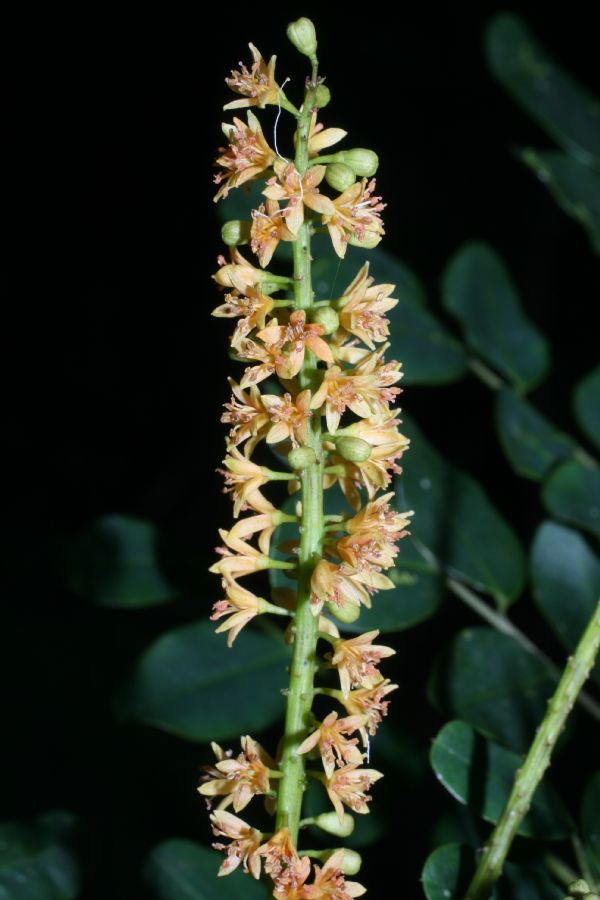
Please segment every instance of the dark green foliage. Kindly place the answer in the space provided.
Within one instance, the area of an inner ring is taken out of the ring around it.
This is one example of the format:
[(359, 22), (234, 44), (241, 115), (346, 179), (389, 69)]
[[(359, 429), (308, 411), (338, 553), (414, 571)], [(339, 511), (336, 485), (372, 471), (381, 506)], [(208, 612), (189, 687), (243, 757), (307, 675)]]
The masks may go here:
[(75, 900), (81, 889), (81, 882), (75, 837), (77, 822), (76, 817), (69, 813), (60, 811), (51, 811), (31, 820), (0, 823), (0, 900)]

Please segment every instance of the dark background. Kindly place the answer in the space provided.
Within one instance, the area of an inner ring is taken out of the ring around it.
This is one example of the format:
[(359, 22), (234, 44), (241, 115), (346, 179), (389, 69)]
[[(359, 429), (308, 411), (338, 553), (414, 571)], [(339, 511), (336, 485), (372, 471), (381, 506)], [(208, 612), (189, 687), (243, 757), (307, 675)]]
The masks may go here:
[[(301, 14), (313, 15), (319, 31), (321, 69), (334, 96), (322, 119), (349, 131), (348, 146), (370, 146), (381, 155), (378, 185), (387, 202), (385, 248), (398, 254), (422, 279), (439, 314), (438, 280), (449, 255), (467, 238), (489, 240), (507, 260), (531, 317), (552, 340), (554, 371), (533, 398), (565, 430), (574, 430), (568, 399), (573, 385), (596, 362), (598, 341), (588, 321), (597, 290), (598, 266), (582, 231), (512, 155), (513, 146), (551, 143), (488, 75), (482, 51), (482, 30), (498, 4), (481, 2), (475, 12), (461, 4), (383, 9), (367, 6), (363, 15), (313, 4), (211, 9), (204, 20), (171, 11), (132, 20), (103, 13), (21, 22), (6, 30), (8, 64), (4, 92), (8, 150), (9, 222), (8, 261), (14, 280), (5, 307), (4, 426), (10, 456), (5, 473), (5, 595), (1, 625), (3, 752), (0, 780), (3, 819), (64, 807), (83, 815), (88, 874), (85, 899), (142, 897), (138, 873), (144, 855), (155, 842), (176, 835), (208, 840), (206, 817), (194, 789), (207, 750), (151, 730), (115, 724), (110, 697), (139, 651), (164, 629), (207, 613), (217, 581), (202, 596), (181, 577), (181, 598), (171, 605), (137, 613), (97, 609), (66, 589), (59, 554), (63, 539), (102, 513), (119, 512), (150, 518), (197, 552), (201, 567), (231, 514), (214, 471), (224, 451), (219, 405), (227, 398), (227, 327), (208, 315), (218, 300), (211, 278), (221, 248), (213, 203), (212, 164), (228, 95), (223, 80), (253, 40), (266, 56), (278, 53), (278, 82), (291, 75), (286, 91), (297, 102), (306, 69), (285, 37), (286, 23)], [(512, 476), (495, 442), (488, 392), (472, 380), (449, 387), (405, 389), (403, 404), (452, 460), (475, 474), (527, 542), (542, 514), (537, 487)], [(434, 653), (467, 615), (453, 608), (396, 641), (402, 698), (392, 709), (425, 748), (442, 720), (427, 706), (422, 687)], [(515, 6), (547, 48), (585, 84), (600, 93), (597, 42), (589, 6), (572, 4), (567, 9), (523, 2)], [(447, 803), (431, 777), (418, 792), (399, 797), (393, 842), (402, 831), (405, 861), (396, 885), (408, 896), (418, 896), (417, 880), (435, 812)]]

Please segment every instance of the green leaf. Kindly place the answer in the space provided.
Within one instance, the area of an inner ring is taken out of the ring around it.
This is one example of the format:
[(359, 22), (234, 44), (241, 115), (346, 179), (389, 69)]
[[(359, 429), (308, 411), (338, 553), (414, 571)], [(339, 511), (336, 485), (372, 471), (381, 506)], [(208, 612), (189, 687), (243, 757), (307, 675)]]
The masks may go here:
[(313, 281), (317, 296), (323, 298), (340, 296), (355, 277), (360, 267), (368, 260), (376, 284), (391, 283), (397, 287), (393, 295), (399, 299), (398, 305), (388, 312), (391, 345), (389, 356), (401, 360), (403, 367), (405, 384), (438, 384), (451, 382), (463, 377), (467, 370), (467, 360), (462, 346), (425, 306), (425, 290), (414, 274), (397, 258), (383, 249), (377, 248), (367, 253), (349, 246), (343, 262), (332, 253), (327, 236), (318, 236), (313, 240), (312, 253), (315, 259), (313, 266)]
[(546, 710), (547, 701), (555, 689), (555, 683), (545, 663), (522, 648), (513, 638), (488, 628), (471, 628), (460, 632), (436, 661), (428, 685), (428, 695), (434, 705), (454, 717), (462, 719), (488, 736), (497, 740), (518, 752), (523, 752), (527, 749)]
[(564, 890), (558, 887), (553, 881), (543, 865), (515, 865), (507, 862), (496, 888), (496, 900), (543, 900), (564, 900)]
[(126, 608), (144, 607), (157, 605), (173, 598), (176, 592), (161, 570), (158, 555), (158, 529), (152, 522), (119, 515), (108, 515), (95, 520), (85, 531), (69, 540), (65, 546), (66, 577), (70, 588), (77, 594), (103, 606)]
[(30, 820), (0, 823), (0, 900), (72, 900), (79, 895), (81, 889), (79, 867), (72, 850), (77, 819), (74, 815), (61, 811), (51, 811)]
[[(466, 722), (454, 721), (444, 726), (435, 739), (430, 754), (431, 764), (438, 779), (455, 798), (468, 806), (486, 821), (495, 824), (501, 815), (514, 783), (515, 774), (522, 764), (522, 758), (517, 754), (479, 735)], [(558, 839), (570, 836), (573, 830), (573, 823), (566, 808), (552, 787), (545, 780), (537, 789), (529, 812), (520, 825), (518, 833), (527, 837), (551, 839)]]
[(144, 880), (151, 890), (152, 897), (156, 900), (266, 900), (267, 890), (265, 885), (239, 870), (227, 876), (217, 877), (217, 871), (224, 857), (221, 853), (188, 840), (178, 839), (170, 839), (156, 846), (148, 856), (144, 869)]
[(583, 795), (581, 813), (581, 832), (589, 861), (594, 868), (597, 881), (600, 882), (600, 771), (597, 771), (588, 782)]
[[(571, 651), (576, 647), (597, 603), (600, 592), (600, 561), (580, 534), (576, 531), (551, 521), (545, 521), (539, 528), (534, 539), (531, 556), (531, 573), (534, 600), (540, 611), (563, 644)], [(600, 662), (597, 662), (591, 677), (600, 685)]]
[(489, 65), (494, 75), (534, 120), (565, 149), (585, 162), (600, 162), (600, 101), (555, 63), (553, 59), (538, 43), (521, 19), (512, 14), (500, 14), (491, 21), (486, 36), (486, 46)]
[(206, 620), (177, 628), (161, 636), (142, 655), (117, 699), (117, 710), (123, 717), (154, 726), (186, 739), (200, 741), (218, 740), (264, 729), (284, 715), (284, 701), (281, 691), (287, 684), (285, 667), (289, 662), (289, 648), (249, 626), (237, 638), (233, 649), (227, 648), (224, 635), (214, 635), (214, 625)]
[(496, 424), (501, 444), (510, 464), (519, 475), (539, 482), (557, 461), (571, 456), (575, 442), (567, 435), (558, 430), (553, 423), (535, 409), (532, 405), (506, 387), (496, 394)]
[(520, 152), (521, 157), (525, 163), (547, 187), (560, 207), (580, 224), (587, 233), (594, 252), (600, 253), (600, 174), (577, 160), (559, 151), (540, 151), (528, 148)]
[(577, 420), (585, 435), (600, 449), (600, 365), (583, 379), (576, 387), (574, 398), (574, 409)]
[(562, 464), (552, 472), (544, 486), (542, 494), (544, 503), (549, 512), (556, 517), (590, 532), (600, 538), (600, 468), (591, 469), (578, 462), (569, 461)]
[(415, 510), (411, 532), (416, 543), (423, 546), (449, 573), (457, 574), (479, 589), (490, 594), (501, 608), (506, 608), (522, 592), (525, 576), (525, 558), (517, 536), (492, 504), (478, 483), (467, 474), (449, 464), (430, 444), (412, 420), (404, 416), (404, 430), (411, 440), (411, 446), (402, 459), (403, 473), (396, 481), (399, 508)]
[(454, 254), (445, 270), (442, 281), (442, 298), (444, 306), (457, 317), (461, 324), (467, 344), (487, 362), (508, 379), (512, 386), (521, 392), (530, 389), (542, 380), (549, 366), (548, 341), (529, 320), (523, 311), (517, 290), (502, 259), (488, 244), (472, 242), (464, 245)]
[[(359, 634), (376, 628), (382, 633), (399, 631), (411, 628), (430, 617), (436, 612), (441, 602), (443, 591), (442, 579), (431, 564), (426, 562), (407, 536), (400, 543), (400, 551), (395, 568), (388, 573), (396, 585), (396, 589), (378, 592), (373, 598), (371, 610), (363, 608), (356, 622), (349, 624), (336, 623), (341, 630)], [(325, 492), (324, 505), (326, 514), (339, 514), (351, 512), (340, 491), (335, 487)], [(298, 538), (298, 529), (294, 524), (285, 524), (276, 529), (272, 541), (273, 548), (284, 542)], [(295, 587), (295, 583), (286, 576), (284, 570), (270, 570), (271, 587)], [(288, 497), (281, 508), (288, 513), (294, 513), (297, 497)], [(276, 549), (271, 554), (277, 558), (287, 558)]]
[(428, 900), (462, 900), (469, 884), (474, 871), (474, 855), (471, 848), (457, 844), (446, 844), (433, 851), (426, 861), (422, 874), (422, 882), (425, 895)]

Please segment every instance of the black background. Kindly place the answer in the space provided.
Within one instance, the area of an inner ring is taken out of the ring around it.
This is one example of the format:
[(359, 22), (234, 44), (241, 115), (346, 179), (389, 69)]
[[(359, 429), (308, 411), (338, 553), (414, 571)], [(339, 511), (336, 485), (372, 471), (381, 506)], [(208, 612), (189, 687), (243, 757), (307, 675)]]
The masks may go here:
[[(224, 449), (219, 407), (226, 397), (228, 327), (208, 315), (218, 300), (211, 277), (221, 250), (213, 203), (212, 163), (228, 96), (223, 79), (254, 41), (266, 57), (278, 53), (278, 81), (289, 75), (288, 95), (297, 103), (306, 69), (284, 35), (289, 19), (311, 14), (319, 27), (321, 69), (334, 96), (322, 120), (349, 130), (349, 145), (373, 147), (381, 156), (378, 186), (386, 201), (386, 244), (424, 280), (437, 312), (439, 277), (450, 254), (467, 238), (490, 240), (507, 260), (531, 317), (552, 340), (553, 372), (533, 398), (565, 430), (575, 430), (569, 404), (571, 388), (597, 360), (597, 338), (589, 322), (597, 294), (598, 266), (582, 230), (559, 210), (546, 191), (511, 153), (517, 145), (550, 146), (550, 142), (490, 77), (482, 53), (483, 28), (498, 4), (480, 3), (475, 11), (463, 4), (396, 7), (386, 12), (372, 4), (356, 16), (340, 6), (214, 7), (203, 18), (171, 9), (134, 18), (101, 10), (11, 23), (5, 33), (8, 64), (4, 90), (9, 190), (7, 255), (12, 287), (5, 301), (4, 423), (6, 444), (4, 569), (8, 584), (1, 616), (3, 759), (0, 774), (3, 819), (60, 807), (82, 813), (88, 871), (85, 899), (142, 897), (138, 873), (144, 854), (157, 840), (176, 835), (207, 840), (206, 816), (193, 788), (206, 750), (147, 729), (118, 726), (109, 711), (112, 692), (139, 651), (162, 630), (205, 614), (214, 598), (185, 591), (174, 605), (137, 613), (94, 609), (66, 589), (58, 561), (61, 539), (102, 513), (119, 512), (148, 517), (173, 531), (204, 560), (231, 514), (214, 471)], [(527, 542), (542, 514), (537, 487), (513, 477), (495, 442), (488, 391), (473, 380), (446, 388), (407, 388), (402, 403), (450, 458), (483, 479), (492, 498)], [(425, 747), (441, 721), (424, 700), (423, 685), (434, 652), (467, 616), (454, 608), (396, 641), (402, 692), (393, 709)], [(381, 880), (393, 877), (403, 896), (419, 896), (417, 881), (435, 811), (447, 803), (431, 777), (424, 794), (398, 795), (394, 832), (378, 857)], [(591, 6), (570, 4), (567, 11), (523, 2), (515, 7), (550, 51), (592, 89), (600, 90)], [(553, 646), (546, 631), (535, 636)], [(375, 884), (374, 868), (363, 881)]]

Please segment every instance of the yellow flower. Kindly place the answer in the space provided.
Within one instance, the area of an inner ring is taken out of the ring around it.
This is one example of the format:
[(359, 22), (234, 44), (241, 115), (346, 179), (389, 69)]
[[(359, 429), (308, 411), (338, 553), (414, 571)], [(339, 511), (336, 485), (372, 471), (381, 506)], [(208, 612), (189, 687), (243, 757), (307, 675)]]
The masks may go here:
[(347, 244), (350, 239), (354, 239), (371, 243), (385, 233), (380, 215), (385, 206), (381, 201), (381, 197), (371, 195), (375, 187), (375, 178), (368, 182), (364, 177), (360, 182), (356, 182), (336, 198), (333, 202), (335, 209), (334, 215), (323, 215), (323, 223), (327, 225), (335, 251), (341, 258), (345, 256)]
[(244, 454), (248, 458), (252, 453), (255, 446), (265, 433), (270, 420), (259, 389), (253, 384), (247, 392), (230, 377), (228, 380), (232, 390), (232, 397), (230, 402), (224, 404), (225, 411), (221, 417), (221, 422), (233, 425), (229, 433), (229, 444), (235, 446), (248, 439)]
[(282, 160), (277, 160), (273, 166), (276, 175), (267, 182), (267, 187), (262, 194), (273, 201), (287, 200), (288, 204), (281, 214), (285, 217), (286, 225), (293, 234), (297, 234), (304, 220), (304, 205), (322, 215), (333, 216), (335, 212), (335, 208), (331, 199), (321, 194), (318, 188), (326, 173), (326, 165), (316, 165), (309, 168), (302, 180), (293, 163), (287, 163)]
[(350, 639), (336, 641), (333, 647), (333, 654), (331, 660), (331, 665), (337, 667), (341, 686), (344, 697), (348, 697), (351, 687), (371, 688), (380, 683), (382, 679), (380, 672), (376, 667), (382, 659), (395, 655), (396, 651), (389, 647), (372, 645), (371, 641), (379, 635), (379, 631), (375, 630)]
[(246, 368), (239, 385), (244, 388), (263, 381), (276, 371), (276, 367), (283, 362), (283, 358), (276, 346), (265, 346), (250, 339), (242, 339), (236, 349), (240, 358), (259, 362), (259, 365)]
[(236, 289), (240, 294), (245, 294), (248, 288), (259, 285), (268, 275), (249, 263), (238, 249), (235, 247), (230, 249), (231, 263), (226, 263), (224, 257), (219, 256), (220, 268), (212, 278), (222, 287)]
[(259, 488), (269, 481), (269, 476), (264, 468), (252, 462), (242, 455), (236, 447), (231, 447), (227, 456), (223, 461), (227, 471), (223, 470), (216, 470), (225, 476), (225, 492), (233, 494), (234, 506), (234, 518), (238, 518), (240, 511), (250, 508), (261, 513), (265, 513), (274, 509), (273, 505), (261, 494)]
[(373, 285), (374, 279), (368, 275), (369, 264), (365, 263), (354, 280), (346, 289), (340, 303), (339, 317), (341, 326), (349, 333), (361, 339), (373, 351), (375, 343), (384, 341), (389, 334), (389, 320), (384, 317), (384, 313), (395, 307), (399, 301), (390, 296), (395, 286), (390, 284)]
[(313, 883), (307, 886), (308, 890), (305, 896), (309, 898), (316, 898), (316, 900), (349, 900), (363, 895), (367, 891), (361, 884), (351, 881), (346, 881), (342, 873), (342, 869), (344, 857), (344, 849), (342, 848), (333, 853), (327, 860), (322, 869), (315, 864), (315, 875)]
[(390, 344), (385, 344), (377, 350), (369, 354), (358, 366), (350, 370), (343, 370), (338, 366), (331, 366), (324, 374), (322, 383), (314, 395), (310, 407), (318, 410), (325, 402), (327, 427), (330, 433), (336, 432), (342, 415), (347, 408), (361, 418), (377, 416), (383, 418), (390, 415), (389, 405), (401, 391), (392, 385), (401, 378), (400, 363), (393, 360), (387, 363), (383, 362), (383, 354)]
[(253, 59), (253, 63), (249, 69), (240, 62), (240, 70), (232, 70), (230, 77), (225, 80), (230, 89), (236, 93), (241, 94), (244, 99), (232, 101), (224, 106), (225, 110), (235, 108), (254, 106), (262, 108), (268, 104), (277, 104), (279, 88), (275, 81), (274, 76), (276, 57), (272, 56), (267, 65), (257, 48), (250, 42), (249, 46)]
[(239, 585), (234, 579), (227, 580), (223, 579), (222, 583), (226, 594), (226, 599), (217, 601), (213, 606), (213, 611), (210, 617), (211, 621), (215, 621), (225, 616), (230, 617), (216, 629), (216, 633), (229, 632), (227, 641), (228, 647), (232, 646), (235, 639), (246, 624), (257, 615), (264, 611), (265, 601)]
[(246, 545), (243, 539), (248, 536), (260, 532), (258, 543), (262, 554), (269, 554), (270, 539), (276, 527), (284, 521), (296, 521), (295, 517), (289, 516), (274, 508), (271, 512), (243, 518), (239, 520), (227, 534), (227, 545), (243, 553)]
[(275, 890), (273, 896), (278, 900), (299, 900), (305, 896), (301, 891), (304, 884), (310, 873), (310, 861), (308, 857), (300, 858), (292, 841), (288, 828), (283, 828), (271, 837), (258, 851), (265, 859), (265, 870), (275, 882)]
[(308, 443), (308, 423), (312, 415), (310, 408), (311, 395), (310, 390), (303, 390), (293, 400), (290, 394), (286, 392), (283, 396), (273, 395), (262, 395), (262, 402), (267, 411), (271, 425), (266, 434), (266, 442), (271, 445), (287, 439), (291, 441), (293, 447)]
[(240, 316), (240, 320), (231, 339), (231, 346), (235, 349), (253, 328), (264, 328), (267, 315), (271, 312), (274, 306), (273, 300), (264, 294), (257, 288), (250, 286), (246, 288), (245, 294), (240, 294), (236, 291), (225, 294), (225, 302), (214, 309), (212, 315), (216, 317), (233, 318)]
[(366, 793), (372, 785), (384, 775), (376, 770), (359, 768), (352, 764), (334, 770), (333, 775), (324, 782), (331, 801), (341, 822), (343, 819), (343, 803), (358, 814), (367, 814), (369, 810), (368, 803), (372, 798)]
[(319, 745), (323, 766), (328, 777), (331, 777), (336, 765), (354, 764), (361, 765), (364, 756), (357, 747), (358, 740), (345, 737), (365, 725), (367, 720), (365, 716), (354, 716), (338, 719), (337, 712), (331, 712), (323, 721), (317, 730), (307, 737), (298, 748), (297, 753), (304, 754)]
[(275, 153), (266, 142), (259, 122), (250, 110), (247, 115), (248, 125), (235, 116), (232, 125), (224, 124), (223, 130), (229, 142), (228, 148), (219, 148), (221, 154), (215, 162), (223, 171), (218, 173), (214, 179), (216, 185), (222, 184), (214, 198), (215, 202), (227, 196), (230, 189), (237, 187), (255, 178), (271, 166), (275, 158)]
[[(317, 324), (306, 324), (306, 314), (304, 310), (296, 310), (290, 314), (288, 325), (279, 325), (277, 320), (273, 320), (268, 326), (257, 333), (257, 337), (263, 341), (269, 352), (278, 354), (275, 369), (279, 377), (285, 380), (295, 377), (303, 366), (306, 347), (310, 350), (320, 359), (331, 365), (334, 361), (330, 347), (321, 336), (324, 332), (324, 326)], [(288, 347), (287, 355), (282, 351)]]
[(394, 496), (391, 492), (366, 505), (357, 515), (345, 522), (345, 527), (349, 534), (336, 542), (336, 553), (347, 564), (359, 570), (379, 571), (393, 567), (398, 553), (396, 542), (409, 533), (405, 528), (409, 523), (412, 512), (400, 514), (390, 510), (388, 500)]
[(356, 573), (346, 567), (335, 565), (325, 560), (321, 559), (314, 568), (311, 579), (311, 610), (314, 615), (319, 614), (325, 602), (331, 602), (343, 607), (346, 603), (352, 603), (358, 606), (362, 603), (365, 607), (371, 607), (369, 592), (356, 576)]
[(269, 568), (271, 562), (270, 558), (234, 534), (231, 538), (230, 533), (223, 529), (219, 529), (219, 534), (226, 546), (217, 547), (216, 549), (221, 558), (209, 568), (209, 572), (216, 574), (220, 574), (228, 581)]
[(217, 810), (210, 815), (213, 834), (217, 837), (226, 837), (232, 841), (228, 845), (216, 842), (212, 844), (214, 849), (226, 851), (226, 857), (220, 867), (218, 875), (223, 876), (230, 874), (242, 864), (244, 871), (250, 874), (256, 879), (260, 879), (261, 869), (261, 858), (258, 851), (262, 837), (261, 833), (237, 817), (225, 810)]
[[(309, 157), (313, 158), (322, 150), (331, 146), (343, 139), (348, 133), (340, 128), (329, 128), (325, 129), (321, 123), (317, 123), (317, 111), (312, 113), (309, 131), (308, 143)], [(297, 138), (297, 133), (294, 137), (294, 143), (296, 144)]]
[(198, 789), (199, 793), (206, 797), (223, 796), (218, 809), (223, 809), (232, 804), (235, 812), (239, 812), (248, 805), (253, 796), (267, 793), (270, 789), (269, 773), (271, 769), (275, 769), (275, 763), (262, 747), (249, 736), (243, 736), (241, 740), (242, 752), (235, 758), (224, 752), (217, 743), (210, 744), (217, 758), (215, 766), (204, 767), (207, 773)]
[[(354, 715), (366, 715), (368, 731), (371, 736), (375, 735), (377, 729), (383, 717), (387, 715), (389, 701), (384, 699), (387, 694), (397, 689), (398, 685), (390, 683), (390, 679), (384, 679), (372, 687), (351, 690), (347, 697), (340, 699), (349, 714)], [(366, 743), (367, 737), (366, 730), (361, 728), (361, 733)]]
[(264, 269), (270, 262), (280, 240), (293, 241), (298, 238), (288, 227), (284, 216), (277, 201), (267, 199), (266, 204), (261, 204), (257, 210), (252, 210), (251, 243), (251, 249), (258, 256), (260, 265)]

